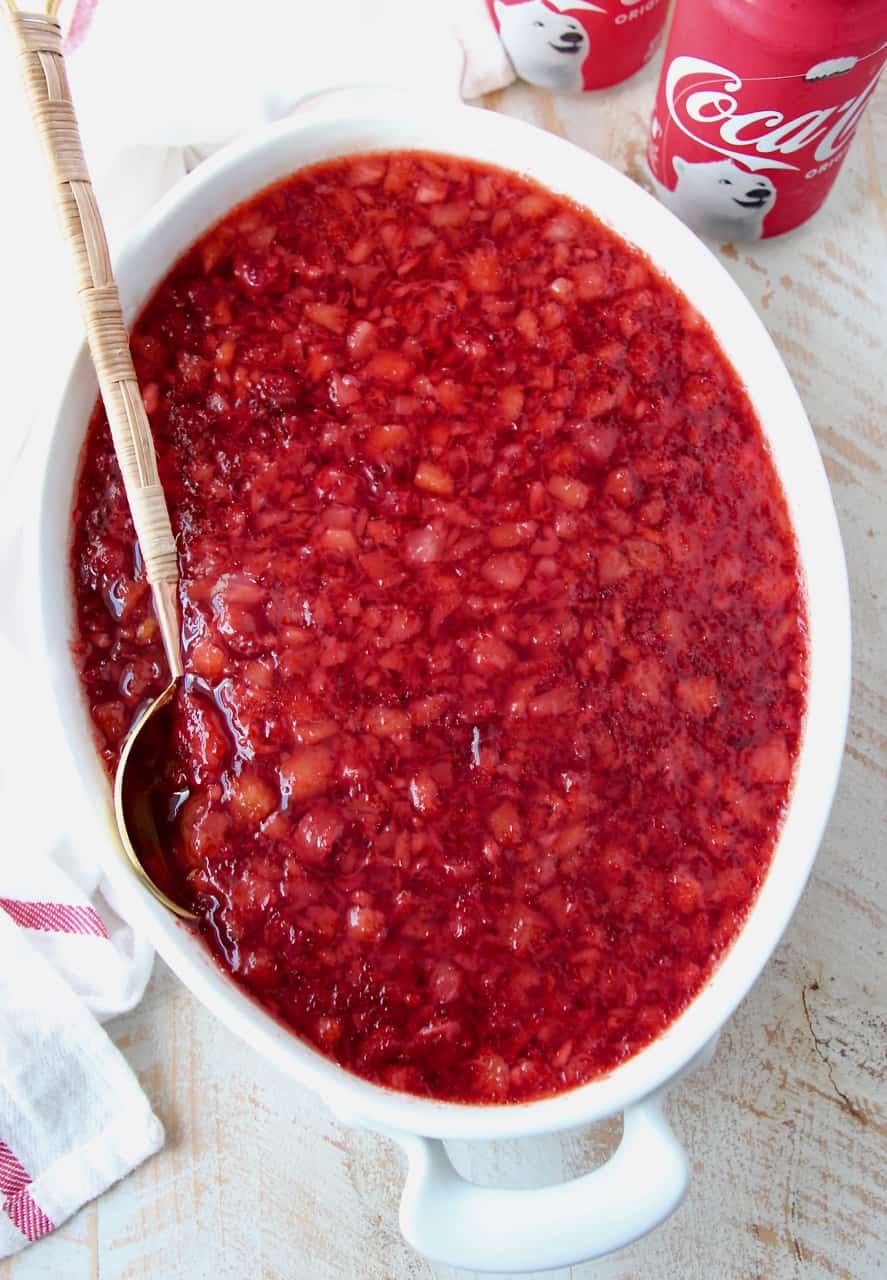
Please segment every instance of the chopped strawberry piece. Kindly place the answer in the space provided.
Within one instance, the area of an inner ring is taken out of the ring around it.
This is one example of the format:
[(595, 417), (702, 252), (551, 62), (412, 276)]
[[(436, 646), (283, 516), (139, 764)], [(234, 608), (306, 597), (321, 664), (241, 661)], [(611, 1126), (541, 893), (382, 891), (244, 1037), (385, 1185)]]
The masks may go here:
[(306, 305), (305, 314), (308, 319), (336, 334), (340, 335), (344, 333), (348, 318), (348, 313), (346, 307), (317, 302)]
[(443, 527), (438, 523), (432, 523), (412, 531), (405, 536), (403, 543), (403, 550), (404, 558), (413, 565), (421, 565), (430, 564), (440, 559), (445, 545), (446, 537)]
[(485, 247), (476, 250), (469, 255), (465, 268), (465, 277), (469, 288), (480, 293), (494, 293), (500, 288), (500, 273), (497, 252), (491, 247)]
[(211, 776), (215, 775), (226, 760), (229, 746), (219, 715), (207, 700), (185, 694), (181, 699), (183, 713), (181, 723), (182, 732), (187, 745), (191, 766), (191, 776), (198, 786)]
[(373, 353), (376, 349), (378, 341), (376, 326), (367, 320), (358, 320), (349, 331), (346, 344), (349, 352), (353, 359), (358, 360), (364, 359)]
[(293, 842), (299, 854), (306, 863), (313, 864), (324, 862), (332, 852), (344, 829), (344, 822), (335, 808), (326, 804), (316, 804), (307, 809), (296, 828)]
[(231, 780), (227, 802), (228, 808), (237, 821), (245, 824), (256, 825), (269, 815), (277, 805), (278, 797), (274, 790), (254, 770), (246, 769)]
[(346, 926), (348, 934), (351, 938), (359, 942), (376, 942), (381, 940), (386, 930), (386, 919), (382, 912), (368, 905), (357, 904), (350, 907), (346, 917)]
[(504, 801), (490, 814), (490, 825), (494, 835), (499, 844), (507, 846), (515, 844), (520, 840), (522, 828), (519, 815), (515, 804), (511, 801)]
[(505, 552), (488, 557), (481, 567), (481, 574), (488, 583), (498, 590), (510, 592), (516, 591), (522, 584), (527, 574), (529, 566), (525, 556), (512, 552)]
[(576, 269), (573, 274), (576, 290), (576, 296), (583, 302), (599, 300), (607, 291), (607, 280), (605, 272), (601, 265), (597, 263), (586, 263)]
[(784, 737), (776, 736), (763, 745), (752, 750), (749, 755), (748, 764), (750, 775), (755, 781), (767, 784), (776, 784), (785, 783), (791, 775), (792, 760)]
[(504, 671), (516, 661), (516, 654), (511, 647), (497, 636), (485, 632), (477, 637), (470, 651), (470, 660), (473, 667), (479, 671)]
[(676, 688), (677, 701), (683, 709), (696, 716), (705, 718), (713, 714), (719, 705), (718, 682), (713, 676), (688, 677), (679, 681)]
[(417, 468), (414, 480), (416, 486), (426, 492), (439, 496), (452, 496), (455, 487), (453, 477), (447, 470), (428, 460), (423, 460)]
[(403, 385), (413, 372), (413, 366), (410, 361), (396, 352), (388, 351), (382, 351), (374, 354), (364, 368), (364, 372), (369, 378), (388, 383)]
[(598, 553), (598, 569), (601, 586), (610, 586), (628, 577), (631, 572), (631, 566), (626, 556), (616, 547), (604, 545)]
[(433, 814), (439, 809), (440, 793), (438, 784), (430, 770), (422, 770), (411, 779), (409, 785), (410, 800), (415, 810), (419, 813), (425, 815)]
[(326, 745), (303, 746), (282, 759), (280, 770), (282, 785), (286, 794), (296, 802), (321, 793), (326, 790), (332, 772), (333, 762), (332, 753)]
[(365, 722), (368, 729), (371, 733), (380, 738), (387, 738), (410, 733), (412, 723), (409, 713), (399, 709), (381, 706), (370, 709), (366, 714)]
[(557, 501), (570, 508), (580, 510), (587, 505), (589, 497), (589, 487), (581, 481), (561, 475), (555, 475), (549, 478), (548, 487), (549, 491)]
[(373, 428), (369, 435), (367, 443), (370, 449), (382, 454), (401, 447), (408, 443), (410, 436), (409, 430), (403, 423), (386, 423)]

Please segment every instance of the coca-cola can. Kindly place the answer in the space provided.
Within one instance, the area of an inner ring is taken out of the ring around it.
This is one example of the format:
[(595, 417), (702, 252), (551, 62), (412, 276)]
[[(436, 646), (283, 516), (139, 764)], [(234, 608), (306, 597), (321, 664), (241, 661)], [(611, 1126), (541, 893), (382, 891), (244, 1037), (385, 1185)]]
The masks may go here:
[(527, 82), (560, 92), (577, 92), (600, 89), (617, 84), (638, 71), (651, 57), (660, 39), (667, 12), (667, 0), (491, 0), (486, 0), (487, 6), (516, 74)]
[(725, 241), (749, 241), (785, 233), (803, 223), (820, 207), (834, 182), (861, 117), (875, 89), (887, 52), (887, 2), (883, 0), (692, 0), (677, 0), (652, 116), (647, 155), (648, 166), (661, 201), (700, 234)]

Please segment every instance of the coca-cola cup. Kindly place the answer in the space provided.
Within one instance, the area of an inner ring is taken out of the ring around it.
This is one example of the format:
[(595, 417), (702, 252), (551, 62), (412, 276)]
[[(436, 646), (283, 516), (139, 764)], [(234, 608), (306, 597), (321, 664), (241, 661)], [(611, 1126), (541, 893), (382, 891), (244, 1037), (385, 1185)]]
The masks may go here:
[(819, 208), (834, 182), (860, 118), (875, 89), (887, 52), (887, 3), (883, 0), (702, 0), (677, 0), (651, 123), (647, 160), (658, 194), (666, 205), (700, 234), (726, 241), (748, 241), (778, 235), (799, 226)]
[(651, 57), (659, 41), (667, 11), (667, 0), (524, 0), (487, 0), (488, 9), (517, 75), (527, 82), (560, 92), (577, 92), (604, 88), (619, 83), (639, 70)]

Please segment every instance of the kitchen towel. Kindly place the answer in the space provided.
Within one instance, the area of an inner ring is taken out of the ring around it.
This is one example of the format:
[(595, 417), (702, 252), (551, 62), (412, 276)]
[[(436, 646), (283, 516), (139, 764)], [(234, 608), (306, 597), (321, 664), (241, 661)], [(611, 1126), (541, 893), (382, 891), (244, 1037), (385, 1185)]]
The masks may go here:
[[(44, 734), (53, 732), (52, 712), (34, 697), (43, 677), (33, 658), (25, 533), (38, 482), (26, 443), (46, 431), (58, 379), (81, 337), (66, 251), (58, 234), (43, 160), (24, 101), (10, 41), (0, 22), (0, 102), (7, 170), (17, 176), (0, 209), (0, 254), (5, 314), (15, 320), (3, 338), (4, 431), (0, 434), (0, 569), (5, 601), (0, 617), (0, 664), (12, 677), (4, 693), (6, 728), (0, 739), (0, 795), (7, 839), (0, 860), (0, 1259), (49, 1232), (159, 1148), (164, 1134), (136, 1078), (99, 1023), (138, 1003), (150, 974), (152, 951), (114, 910), (111, 891), (89, 849), (74, 844), (66, 830), (66, 809), (46, 760)], [(251, 0), (247, 6), (227, 0), (156, 0), (136, 7), (130, 0), (68, 0), (61, 9), (73, 93), (113, 251), (135, 219), (205, 154), (252, 126), (279, 118), (336, 86), (387, 84), (425, 95), (474, 97), (514, 78), (482, 0)]]
[(300, 100), (332, 87), (373, 84), (410, 89), (418, 95), (472, 98), (508, 83), (515, 77), (483, 0), (249, 0), (248, 6), (227, 0), (154, 0), (150, 5), (133, 6), (130, 0), (76, 0), (67, 45), (70, 78), (87, 153), (95, 161), (135, 143), (162, 147), (218, 144), (253, 126), (288, 115)]
[[(27, 888), (25, 898), (0, 898), (0, 1226), (0, 1259), (53, 1230), (84, 1204), (118, 1180), (161, 1146), (164, 1134), (136, 1078), (74, 987), (96, 996), (102, 956), (130, 994), (139, 987), (134, 976), (124, 977), (126, 963), (101, 915), (54, 871), (48, 876), (50, 900), (33, 900)], [(62, 975), (66, 971), (73, 976), (73, 985)], [(107, 1004), (107, 991), (97, 1001)]]
[[(46, 1234), (162, 1146), (163, 1130), (131, 1069), (99, 1023), (136, 1006), (151, 972), (153, 951), (115, 911), (92, 851), (67, 837), (65, 784), (52, 765), (52, 753), (43, 737), (54, 729), (39, 686), (40, 671), (28, 667), (26, 629), (17, 608), (3, 611), (0, 633), (0, 663), (7, 676), (4, 689), (5, 738), (0, 757), (0, 799), (4, 815), (4, 846), (0, 864), (0, 1259)], [(6, 531), (0, 551), (0, 577), (22, 573), (26, 483), (5, 490), (0, 506), (20, 527)], [(28, 597), (22, 583), (13, 599), (17, 606)]]

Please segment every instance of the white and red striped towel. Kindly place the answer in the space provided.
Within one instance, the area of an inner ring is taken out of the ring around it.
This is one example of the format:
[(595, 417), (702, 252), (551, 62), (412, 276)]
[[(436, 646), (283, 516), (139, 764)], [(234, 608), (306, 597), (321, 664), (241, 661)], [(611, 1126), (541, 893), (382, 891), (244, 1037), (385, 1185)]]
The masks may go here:
[[(152, 951), (117, 914), (102, 892), (102, 878), (88, 851), (67, 841), (62, 820), (66, 803), (40, 741), (47, 724), (19, 644), (20, 618), (3, 612), (0, 663), (8, 678), (4, 686), (4, 748), (0, 754), (0, 802), (5, 821), (0, 869), (0, 1259), (48, 1233), (160, 1147), (164, 1134), (137, 1079), (99, 1023), (133, 1007), (140, 999), (151, 970)], [(8, 539), (1, 549), (0, 576), (15, 563), (18, 539)]]
[[(151, 951), (110, 907), (89, 849), (74, 847), (64, 831), (64, 807), (44, 769), (42, 734), (53, 731), (51, 714), (35, 713), (31, 696), (44, 680), (29, 658), (21, 543), (34, 486), (21, 459), (26, 436), (44, 429), (50, 417), (39, 401), (52, 370), (65, 364), (79, 329), (68, 264), (56, 230), (46, 182), (8, 42), (0, 29), (0, 108), (8, 168), (17, 174), (15, 199), (0, 202), (0, 276), (4, 283), (3, 310), (16, 323), (4, 332), (4, 419), (0, 439), (0, 571), (4, 601), (0, 619), (0, 663), (5, 676), (0, 751), (0, 809), (4, 823), (0, 871), (0, 1259), (46, 1234), (160, 1147), (164, 1134), (133, 1074), (98, 1023), (137, 1004), (150, 973)], [(66, 0), (61, 17), (71, 28), (69, 71), (86, 147), (112, 244), (199, 156), (250, 126), (287, 115), (299, 101), (343, 84), (388, 84), (422, 93), (472, 97), (514, 79), (482, 0), (251, 0), (245, 7), (208, 0), (156, 0), (138, 7), (125, 0)]]
[[(40, 901), (27, 897), (0, 900), (0, 1210), (0, 1257), (6, 1257), (49, 1232), (160, 1147), (164, 1133), (133, 1073), (62, 972), (62, 962), (76, 984), (98, 994), (102, 955), (124, 985), (136, 990), (132, 977), (122, 978), (125, 966), (99, 913), (85, 901)], [(76, 897), (72, 887), (54, 882), (51, 892)]]

